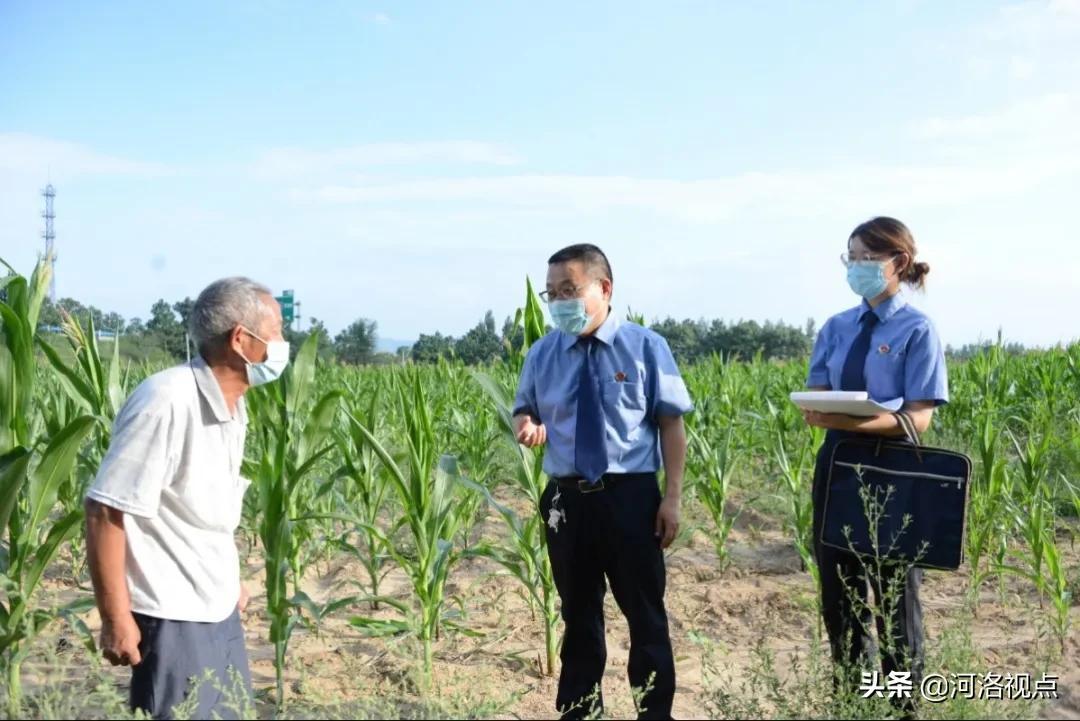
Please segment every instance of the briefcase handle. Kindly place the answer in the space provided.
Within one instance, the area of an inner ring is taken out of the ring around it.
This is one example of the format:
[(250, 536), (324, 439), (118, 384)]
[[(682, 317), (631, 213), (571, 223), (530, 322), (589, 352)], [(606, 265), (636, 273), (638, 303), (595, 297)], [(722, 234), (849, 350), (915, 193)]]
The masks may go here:
[(913, 445), (917, 447), (921, 445), (921, 440), (917, 429), (915, 423), (909, 414), (905, 411), (901, 410), (893, 414), (897, 419), (907, 438)]

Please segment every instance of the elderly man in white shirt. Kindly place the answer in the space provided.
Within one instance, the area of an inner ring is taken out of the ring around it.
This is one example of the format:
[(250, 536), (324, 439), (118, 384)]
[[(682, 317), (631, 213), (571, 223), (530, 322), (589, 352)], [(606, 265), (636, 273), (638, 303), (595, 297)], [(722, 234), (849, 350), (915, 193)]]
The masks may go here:
[(154, 374), (136, 388), (116, 418), (111, 444), (86, 499), (89, 566), (102, 623), (101, 646), (104, 656), (115, 665), (132, 665), (131, 706), (158, 718), (171, 718), (174, 706), (197, 693), (194, 718), (235, 717), (251, 700), (251, 684), (240, 614), (248, 599), (240, 580), (239, 557), (234, 538), (248, 481), (240, 476), (247, 420), (243, 396), (251, 386), (277, 379), (289, 360), (288, 344), (282, 340), (282, 314), (270, 290), (246, 278), (226, 278), (210, 285), (199, 295), (191, 314), (189, 331), (200, 353), (191, 362)]

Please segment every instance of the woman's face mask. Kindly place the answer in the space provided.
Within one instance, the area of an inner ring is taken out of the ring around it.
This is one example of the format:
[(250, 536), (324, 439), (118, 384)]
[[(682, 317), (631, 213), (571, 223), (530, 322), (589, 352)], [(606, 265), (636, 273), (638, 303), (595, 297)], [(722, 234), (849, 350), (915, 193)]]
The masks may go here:
[(857, 294), (866, 299), (872, 299), (882, 294), (888, 288), (888, 281), (884, 271), (892, 259), (883, 261), (857, 261), (850, 264), (847, 270), (847, 279), (850, 287)]

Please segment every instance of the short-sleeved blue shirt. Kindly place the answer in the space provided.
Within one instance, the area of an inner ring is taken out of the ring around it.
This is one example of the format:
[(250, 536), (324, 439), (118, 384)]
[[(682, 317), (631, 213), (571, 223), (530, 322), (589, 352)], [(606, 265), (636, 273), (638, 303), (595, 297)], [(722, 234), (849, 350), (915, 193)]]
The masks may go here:
[[(593, 350), (593, 368), (597, 376), (606, 424), (606, 437), (609, 474), (659, 471), (661, 460), (657, 419), (661, 416), (679, 416), (692, 411), (693, 405), (668, 345), (662, 336), (637, 324), (620, 321), (613, 311), (593, 335), (600, 342)], [(548, 438), (544, 461), (544, 471), (550, 476), (574, 476), (577, 396), (585, 350), (577, 337), (556, 329), (539, 340), (531, 348), (526, 358), (514, 404), (514, 413), (527, 412), (546, 426)]]
[(943, 346), (934, 326), (925, 314), (907, 302), (901, 292), (872, 309), (865, 299), (861, 305), (835, 315), (828, 320), (819, 333), (812, 353), (807, 385), (840, 390), (841, 373), (848, 351), (860, 330), (860, 318), (867, 312), (874, 312), (880, 320), (873, 331), (865, 368), (868, 393), (871, 399), (883, 403), (896, 402), (897, 408), (904, 402), (933, 401), (937, 406), (948, 402), (947, 372)]

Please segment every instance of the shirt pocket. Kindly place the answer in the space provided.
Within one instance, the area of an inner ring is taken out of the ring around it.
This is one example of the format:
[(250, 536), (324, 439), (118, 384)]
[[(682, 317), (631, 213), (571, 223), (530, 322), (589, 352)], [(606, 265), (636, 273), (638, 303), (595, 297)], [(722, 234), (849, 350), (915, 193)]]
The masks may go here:
[(601, 389), (603, 402), (608, 423), (614, 427), (622, 439), (628, 439), (644, 421), (647, 408), (645, 389), (643, 383), (610, 380), (604, 382)]
[(882, 353), (872, 350), (869, 370), (868, 387), (871, 397), (880, 400), (890, 400), (904, 396), (905, 369), (906, 365), (906, 354), (902, 351), (891, 351), (887, 353)]

